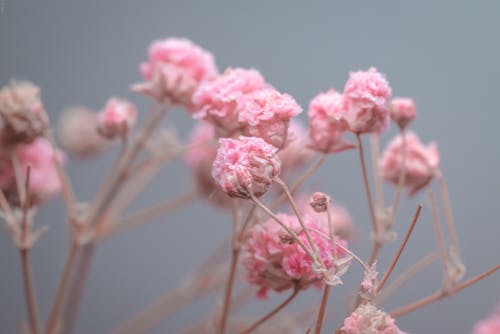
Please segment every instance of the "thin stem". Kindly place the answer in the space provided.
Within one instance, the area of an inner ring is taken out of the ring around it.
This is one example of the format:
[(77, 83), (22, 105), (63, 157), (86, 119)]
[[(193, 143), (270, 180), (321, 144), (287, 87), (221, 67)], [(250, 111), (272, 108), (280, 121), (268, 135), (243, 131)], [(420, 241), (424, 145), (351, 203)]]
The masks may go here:
[(241, 332), (241, 334), (248, 334), (255, 330), (255, 329), (274, 316), (287, 306), (297, 295), (299, 293), (300, 289), (296, 286), (294, 289), (293, 293), (285, 300), (279, 305), (252, 325), (246, 329)]
[(379, 141), (379, 134), (373, 134), (370, 138), (371, 159), (374, 162), (372, 166), (372, 171), (374, 176), (375, 192), (375, 202), (379, 208), (385, 210), (385, 205), (383, 189), (383, 184), (379, 169), (377, 163), (379, 159), (380, 154)]
[(400, 173), (397, 187), (395, 196), (393, 202), (391, 206), (390, 217), (387, 229), (390, 229), (394, 224), (401, 197), (405, 182), (406, 176), (406, 171), (407, 149), (406, 136), (403, 127), (400, 130), (400, 135), (402, 139), (402, 167)]
[(500, 269), (500, 264), (498, 264), (480, 274), (456, 286), (452, 287), (450, 291), (446, 292), (442, 290), (421, 299), (415, 302), (399, 308), (391, 312), (390, 313), (392, 317), (396, 318), (412, 312), (417, 310), (432, 303), (440, 300), (445, 297), (453, 295), (474, 284), (494, 273)]
[(446, 249), (446, 245), (441, 226), (439, 216), (439, 212), (436, 199), (433, 191), (429, 188), (428, 195), (429, 201), (431, 205), (432, 214), (435, 231), (438, 243), (440, 253), (441, 261), (446, 272), (449, 265), (448, 255)]
[(23, 180), (22, 171), (21, 165), (18, 157), (16, 153), (13, 152), (11, 155), (11, 159), (13, 167), (17, 190), (19, 195), (20, 201), (22, 203), (24, 203), (26, 198), (26, 189), (25, 189)]
[(25, 298), (27, 309), (31, 332), (32, 334), (36, 334), (40, 333), (39, 327), (40, 329), (35, 291), (33, 283), (33, 275), (31, 269), (29, 254), (30, 250), (27, 248), (20, 250), (21, 262), (22, 264), (23, 282), (25, 294)]
[(381, 280), (376, 289), (377, 293), (381, 290), (386, 282), (389, 278), (393, 271), (402, 253), (405, 248), (408, 241), (418, 220), (422, 207), (422, 205), (418, 205), (417, 209), (415, 213), (411, 224), (395, 256), (388, 269)]
[(315, 330), (314, 329), (314, 334), (320, 334), (325, 314), (325, 312), (331, 287), (330, 285), (326, 284), (324, 290), (322, 298), (320, 307), (316, 321)]
[(453, 216), (450, 198), (448, 189), (443, 173), (440, 171), (438, 171), (437, 176), (441, 196), (443, 203), (443, 207), (446, 219), (446, 223), (449, 235), (452, 248), (453, 249), (458, 252), (458, 240), (455, 226)]
[(327, 219), (329, 230), (329, 234), (331, 241), (333, 249), (334, 260), (336, 261), (338, 259), (338, 255), (335, 237), (335, 232), (334, 227), (332, 222), (331, 211), (331, 205), (329, 201), (327, 201), (326, 205), (326, 209)]

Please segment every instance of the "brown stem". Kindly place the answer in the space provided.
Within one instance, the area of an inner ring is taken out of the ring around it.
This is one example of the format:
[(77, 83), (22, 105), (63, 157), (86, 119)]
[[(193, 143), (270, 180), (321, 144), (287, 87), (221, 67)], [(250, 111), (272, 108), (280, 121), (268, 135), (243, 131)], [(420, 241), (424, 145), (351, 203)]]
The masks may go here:
[(255, 329), (274, 316), (287, 306), (297, 295), (301, 289), (296, 286), (293, 292), (288, 298), (275, 308), (256, 322), (246, 329), (241, 332), (241, 334), (248, 334), (255, 330)]
[(408, 241), (418, 220), (422, 207), (423, 206), (419, 204), (415, 213), (411, 224), (395, 256), (388, 269), (381, 280), (376, 289), (377, 293), (381, 290), (393, 271), (402, 253), (405, 248)]
[(446, 224), (448, 231), (452, 248), (458, 253), (458, 241), (457, 234), (454, 222), (451, 204), (448, 188), (443, 174), (441, 171), (438, 171), (437, 176), (441, 196), (443, 203), (443, 207), (446, 219)]
[(392, 317), (396, 318), (412, 312), (439, 300), (443, 299), (445, 297), (453, 295), (474, 284), (494, 273), (500, 268), (500, 264), (498, 264), (480, 274), (456, 286), (452, 287), (450, 291), (446, 292), (442, 290), (421, 299), (415, 302), (405, 306), (399, 308), (391, 312), (390, 313)]
[(29, 253), (30, 252), (29, 248), (25, 248), (20, 250), (21, 262), (22, 263), (23, 283), (25, 294), (25, 298), (27, 309), (31, 332), (33, 334), (39, 334), (40, 330), (36, 298), (35, 291), (33, 283), (33, 277), (30, 264)]
[(324, 290), (322, 298), (320, 307), (316, 321), (315, 330), (314, 329), (314, 334), (320, 334), (325, 314), (326, 308), (331, 287), (330, 285), (326, 284)]
[(379, 142), (379, 134), (373, 134), (370, 138), (371, 158), (374, 163), (373, 163), (372, 167), (372, 171), (374, 176), (375, 192), (375, 199), (376, 205), (380, 208), (385, 210), (385, 205), (383, 189), (383, 185), (382, 178), (380, 174), (380, 171), (377, 164), (379, 160), (380, 153)]

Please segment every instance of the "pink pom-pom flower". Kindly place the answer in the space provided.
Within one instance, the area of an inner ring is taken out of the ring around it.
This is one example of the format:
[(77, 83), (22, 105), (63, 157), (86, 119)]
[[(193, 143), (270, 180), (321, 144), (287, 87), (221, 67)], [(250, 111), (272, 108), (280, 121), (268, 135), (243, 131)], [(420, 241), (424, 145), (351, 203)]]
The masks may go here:
[(282, 163), (282, 168), (283, 172), (289, 172), (300, 168), (306, 165), (310, 161), (314, 154), (314, 152), (308, 145), (308, 136), (307, 131), (300, 121), (296, 119), (291, 119), (288, 129), (287, 140), (284, 147), (278, 152), (278, 156)]
[(500, 304), (499, 304), (496, 309), (494, 313), (488, 318), (480, 321), (476, 323), (472, 331), (472, 334), (496, 334), (500, 333)]
[(301, 113), (302, 109), (291, 95), (283, 94), (271, 88), (256, 91), (241, 98), (239, 102), (239, 121), (245, 124), (242, 131), (244, 135), (262, 138), (268, 143), (280, 149), (285, 145), (287, 137), (289, 123), (291, 118)]
[(390, 118), (402, 129), (406, 128), (409, 123), (416, 117), (416, 109), (415, 104), (413, 99), (409, 98), (395, 98), (391, 100), (390, 107)]
[(111, 139), (124, 136), (132, 129), (135, 124), (137, 117), (137, 112), (135, 106), (131, 103), (125, 100), (114, 97), (108, 100), (106, 105), (103, 110), (98, 113), (98, 130), (100, 134), (109, 139)]
[(133, 89), (143, 93), (161, 101), (167, 98), (172, 102), (184, 106), (189, 110), (193, 110), (192, 99), (193, 94), (202, 82), (215, 78), (218, 72), (212, 54), (191, 42), (190, 40), (182, 38), (166, 38), (168, 39), (154, 41), (149, 48), (149, 60), (140, 65), (140, 70), (145, 82), (134, 86)]
[(258, 71), (253, 69), (246, 69), (236, 68), (234, 69), (227, 69), (224, 73), (213, 80), (202, 84), (193, 96), (193, 101), (197, 111), (194, 115), (195, 118), (206, 120), (214, 124), (221, 135), (232, 135), (236, 130), (240, 129), (243, 125), (239, 120), (239, 102), (242, 97), (255, 91), (265, 88), (266, 84), (264, 79)]
[(312, 144), (311, 147), (316, 150), (325, 153), (341, 151), (355, 147), (341, 136), (350, 129), (345, 118), (345, 112), (343, 100), (343, 96), (339, 93), (332, 89), (325, 93), (321, 93), (312, 99), (309, 106), (308, 116), (309, 122), (309, 132)]
[[(248, 282), (259, 287), (257, 295), (261, 298), (266, 298), (269, 290), (279, 292), (293, 288), (297, 283), (299, 288), (305, 289), (315, 284), (320, 289), (324, 283), (321, 274), (316, 271), (312, 260), (304, 250), (285, 229), (278, 224), (272, 218), (263, 223), (254, 226), (248, 232), (247, 238), (243, 246), (243, 254), (242, 261), (247, 273), (246, 278)], [(324, 236), (328, 236), (328, 226), (309, 216), (304, 216), (304, 222), (310, 233), (313, 242), (318, 250), (318, 255), (329, 270), (334, 264), (332, 242)], [(309, 243), (296, 215), (278, 214), (278, 218), (289, 228), (295, 232), (307, 248), (311, 250)], [(342, 257), (346, 253), (337, 245), (338, 256)], [(346, 245), (345, 241), (337, 238), (336, 242)]]
[[(437, 145), (436, 143), (431, 143), (425, 147), (421, 142), (418, 136), (412, 132), (405, 133), (406, 151), (406, 162), (404, 168), (406, 168), (406, 173), (404, 186), (409, 189), (409, 195), (412, 196), (430, 183), (439, 167), (440, 157)], [(403, 139), (401, 135), (397, 135), (387, 146), (380, 159), (378, 164), (382, 177), (387, 181), (397, 186), (399, 180), (399, 176), (403, 167)]]
[(354, 312), (348, 317), (344, 321), (343, 327), (341, 328), (340, 333), (345, 334), (405, 334), (396, 325), (394, 319), (384, 312), (378, 309), (377, 307), (370, 303), (366, 303), (358, 306)]
[(373, 67), (366, 71), (359, 71), (350, 73), (350, 77), (345, 85), (343, 97), (344, 97), (344, 107), (346, 111), (346, 118), (349, 124), (350, 130), (354, 133), (358, 134), (374, 132), (379, 133), (386, 127), (388, 119), (388, 104), (391, 97), (391, 89), (388, 82), (384, 76)]
[(273, 178), (279, 175), (281, 168), (281, 163), (276, 154), (278, 149), (267, 143), (262, 138), (240, 136), (238, 139), (226, 138), (219, 139), (219, 146), (212, 170), (212, 176), (220, 188), (231, 197), (250, 198), (252, 194), (257, 197), (263, 195), (272, 183)]

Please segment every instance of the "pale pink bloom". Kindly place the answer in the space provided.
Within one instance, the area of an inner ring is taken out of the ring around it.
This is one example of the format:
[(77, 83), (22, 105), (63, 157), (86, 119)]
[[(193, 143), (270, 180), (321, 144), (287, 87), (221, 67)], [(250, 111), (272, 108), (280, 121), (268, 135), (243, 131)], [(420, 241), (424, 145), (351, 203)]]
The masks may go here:
[(345, 334), (403, 334), (396, 325), (394, 319), (371, 303), (366, 303), (358, 306), (356, 310), (348, 317), (344, 321), (343, 327), (341, 328), (340, 333)]
[(388, 82), (384, 76), (373, 67), (366, 71), (359, 71), (350, 73), (350, 77), (346, 83), (344, 90), (344, 107), (346, 111), (346, 117), (351, 131), (357, 134), (373, 132), (379, 133), (386, 127), (388, 119), (388, 104), (391, 97), (391, 89)]
[(223, 135), (232, 135), (237, 130), (241, 129), (243, 125), (239, 120), (239, 102), (242, 97), (255, 91), (265, 88), (266, 84), (264, 79), (258, 71), (253, 69), (229, 68), (221, 75), (212, 81), (202, 84), (193, 96), (193, 101), (196, 109), (195, 118), (207, 120), (215, 125), (219, 133)]
[(494, 313), (488, 318), (482, 320), (475, 324), (474, 328), (473, 329), (472, 334), (496, 334), (500, 333), (500, 304), (499, 304), (496, 309)]
[(321, 192), (316, 192), (311, 195), (309, 202), (310, 205), (313, 210), (318, 213), (322, 212), (326, 212), (332, 201), (330, 197), (326, 194)]
[(341, 136), (349, 130), (348, 124), (345, 119), (345, 110), (342, 95), (332, 89), (327, 92), (319, 94), (311, 100), (308, 113), (309, 125), (309, 132), (312, 143), (311, 147), (316, 150), (324, 153), (337, 152), (355, 147)]
[(40, 98), (40, 88), (29, 82), (21, 82), (13, 81), (0, 89), (0, 146), (6, 147), (22, 143), (27, 144), (32, 142), (44, 133), (48, 127), (48, 119)]
[(181, 105), (192, 111), (192, 96), (200, 84), (205, 81), (215, 78), (218, 72), (212, 54), (184, 38), (166, 38), (168, 39), (154, 41), (149, 48), (149, 60), (140, 65), (140, 71), (144, 78), (145, 83), (134, 86), (133, 89), (151, 96), (160, 101), (164, 100), (165, 98), (170, 99), (173, 103)]
[(103, 110), (100, 111), (98, 115), (98, 130), (100, 134), (109, 139), (125, 136), (133, 127), (135, 125), (137, 117), (137, 110), (133, 104), (123, 99), (113, 97), (108, 100), (106, 105)]
[(301, 113), (302, 109), (294, 99), (293, 97), (287, 94), (282, 94), (272, 88), (268, 88), (256, 91), (243, 97), (238, 101), (239, 109), (239, 121), (244, 124), (242, 131), (244, 135), (262, 138), (270, 144), (280, 149), (286, 144), (289, 123), (291, 118)]
[(58, 133), (61, 144), (66, 151), (78, 157), (86, 158), (101, 153), (106, 148), (108, 143), (98, 132), (98, 118), (97, 113), (86, 108), (82, 107), (73, 107), (64, 112), (59, 119), (58, 124)]
[(272, 183), (274, 177), (279, 175), (281, 168), (281, 163), (276, 154), (278, 149), (267, 143), (262, 138), (240, 136), (238, 139), (224, 138), (219, 139), (219, 146), (212, 170), (212, 175), (219, 187), (227, 194), (232, 197), (250, 198), (252, 194), (257, 197), (263, 195)]
[(189, 136), (187, 144), (190, 147), (184, 155), (184, 160), (193, 174), (199, 191), (207, 198), (222, 206), (226, 206), (230, 202), (225, 194), (219, 189), (212, 176), (212, 168), (217, 152), (217, 139), (216, 141), (214, 126), (208, 122), (200, 121), (194, 127)]
[[(272, 218), (262, 223), (256, 225), (249, 230), (243, 248), (242, 262), (246, 270), (246, 278), (249, 283), (256, 285), (260, 288), (257, 294), (261, 298), (265, 298), (269, 290), (279, 292), (293, 288), (296, 283), (300, 289), (305, 289), (313, 285), (319, 288), (323, 286), (324, 282), (320, 273), (315, 270), (313, 262), (301, 246)], [(312, 240), (318, 250), (318, 255), (329, 269), (334, 266), (332, 243), (327, 239), (328, 233), (327, 225), (309, 216), (304, 216), (304, 222), (310, 233)], [(296, 215), (278, 214), (278, 218), (288, 227), (295, 232), (307, 248), (312, 252), (311, 248), (298, 220)], [(345, 252), (341, 248), (337, 247), (338, 256), (344, 256)], [(346, 245), (345, 241), (338, 238), (337, 242)]]
[(392, 98), (390, 105), (390, 118), (402, 129), (406, 128), (406, 127), (416, 116), (416, 109), (415, 104), (413, 99), (409, 98)]
[[(406, 173), (404, 186), (408, 188), (410, 197), (430, 183), (438, 169), (440, 158), (437, 144), (433, 142), (425, 146), (421, 142), (418, 136), (412, 132), (405, 133), (406, 147), (406, 164), (405, 162)], [(382, 155), (378, 163), (381, 175), (387, 181), (395, 185), (398, 184), (403, 162), (402, 147), (403, 149), (403, 141), (401, 135), (398, 135), (389, 143)]]
[(286, 172), (301, 168), (309, 162), (315, 153), (308, 145), (308, 136), (307, 131), (300, 121), (296, 119), (291, 119), (288, 129), (287, 140), (284, 147), (277, 153), (282, 163), (283, 172)]

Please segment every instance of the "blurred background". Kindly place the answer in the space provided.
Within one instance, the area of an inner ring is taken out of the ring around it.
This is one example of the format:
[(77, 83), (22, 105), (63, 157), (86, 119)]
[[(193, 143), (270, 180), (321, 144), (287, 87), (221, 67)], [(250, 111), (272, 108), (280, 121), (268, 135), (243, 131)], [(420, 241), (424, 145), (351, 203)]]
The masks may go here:
[[(331, 87), (341, 90), (350, 71), (375, 66), (388, 77), (395, 96), (411, 96), (417, 101), (418, 115), (413, 127), (425, 142), (437, 140), (442, 156), (442, 168), (449, 183), (461, 248), (469, 275), (474, 275), (499, 262), (499, 244), (500, 152), (498, 148), (500, 116), (497, 96), (500, 89), (500, 2), (435, 1), (431, 2), (391, 1), (176, 1), (50, 1), (0, 0), (0, 82), (3, 86), (12, 78), (29, 79), (41, 86), (43, 102), (53, 120), (68, 106), (78, 103), (99, 110), (112, 95), (128, 97), (146, 112), (147, 99), (129, 92), (130, 85), (140, 80), (137, 65), (146, 58), (146, 50), (152, 40), (170, 36), (187, 37), (213, 53), (221, 70), (229, 66), (256, 67), (278, 90), (292, 94), (306, 110), (311, 97)], [(106, 333), (181, 282), (186, 275), (200, 265), (222, 240), (230, 235), (230, 214), (200, 202), (169, 217), (109, 239), (98, 248), (77, 327), (77, 333)], [(469, 333), (474, 323), (489, 314), (500, 298), (500, 278), (497, 274), (457, 295), (397, 320), (402, 330), (412, 333)], [(350, 152), (332, 156), (309, 183), (309, 189), (325, 191), (350, 210), (360, 233), (353, 249), (366, 258), (369, 251), (368, 235), (369, 217), (356, 153)], [(46, 319), (68, 248), (68, 241), (62, 202), (56, 198), (40, 210), (36, 225), (49, 225), (49, 231), (37, 244), (33, 253), (33, 266), (42, 318)], [(25, 318), (19, 259), (7, 233), (0, 233), (0, 325), (2, 333), (16, 333), (19, 322)], [(425, 195), (403, 203), (397, 228), (403, 234), (418, 202), (424, 203), (423, 215), (396, 270), (398, 274), (421, 257), (437, 247)], [(133, 208), (145, 207), (191, 190), (193, 185), (182, 161), (167, 166), (144, 195), (133, 204)], [(85, 201), (93, 197), (116, 151), (102, 158), (85, 162), (69, 161), (68, 168), (79, 198)], [(435, 264), (413, 280), (384, 307), (389, 310), (435, 291), (441, 285), (441, 269)], [(361, 271), (355, 265), (344, 277), (345, 285), (335, 288), (330, 303), (327, 332), (333, 331), (343, 318), (345, 301), (359, 283)], [(153, 333), (172, 333), (211, 312), (220, 294), (211, 296), (162, 323)], [(168, 124), (175, 125), (180, 137), (185, 138), (193, 122), (183, 111), (175, 110), (168, 117)], [(268, 302), (254, 301), (241, 314), (256, 317), (286, 297), (273, 294)], [(311, 291), (304, 294), (289, 309), (297, 310), (319, 302), (322, 293)], [(385, 268), (395, 252), (397, 243), (384, 248), (379, 270)], [(382, 137), (384, 143), (397, 131), (393, 128)]]

